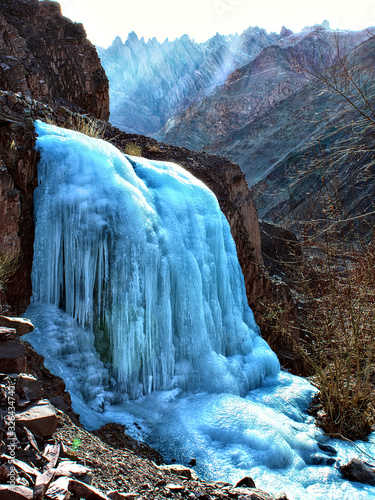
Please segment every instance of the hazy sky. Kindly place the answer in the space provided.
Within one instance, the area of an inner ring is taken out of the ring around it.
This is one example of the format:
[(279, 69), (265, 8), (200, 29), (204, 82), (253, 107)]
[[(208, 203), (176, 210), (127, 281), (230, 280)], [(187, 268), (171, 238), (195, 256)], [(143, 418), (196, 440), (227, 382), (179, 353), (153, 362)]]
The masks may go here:
[(267, 30), (279, 32), (283, 25), (295, 31), (300, 31), (304, 26), (320, 23), (327, 18), (332, 28), (356, 30), (375, 25), (375, 0), (203, 0), (73, 0), (60, 0), (63, 14), (73, 20), (84, 23), (89, 39), (95, 44), (107, 47), (117, 35), (124, 40), (129, 32), (135, 31), (139, 37), (144, 36), (146, 40), (155, 36), (161, 42), (167, 37), (171, 40), (186, 33), (197, 41), (205, 41), (216, 33), (227, 34), (241, 32), (250, 26), (258, 26)]

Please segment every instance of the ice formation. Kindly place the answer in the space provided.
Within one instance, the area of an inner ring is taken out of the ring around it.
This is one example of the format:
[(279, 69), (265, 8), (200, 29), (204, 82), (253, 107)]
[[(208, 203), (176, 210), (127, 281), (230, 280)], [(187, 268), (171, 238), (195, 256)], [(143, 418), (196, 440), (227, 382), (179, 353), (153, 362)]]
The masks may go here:
[[(375, 499), (374, 487), (353, 486), (344, 481), (317, 444), (325, 439), (304, 413), (314, 389), (306, 381), (280, 372), (277, 358), (260, 336), (247, 302), (243, 279), (229, 226), (212, 191), (178, 165), (125, 156), (108, 143), (37, 121), (37, 148), (41, 155), (38, 168), (39, 183), (34, 195), (36, 228), (32, 277), (33, 293), (32, 304), (27, 312), (37, 327), (28, 339), (45, 357), (47, 366), (55, 373), (63, 377), (72, 396), (74, 407), (87, 427), (93, 428), (109, 421), (125, 422), (131, 432), (134, 419), (142, 425), (137, 437), (145, 437), (167, 457), (184, 462), (196, 456), (199, 473), (210, 479), (234, 480), (252, 474), (258, 486), (273, 492), (285, 488), (291, 500), (314, 498), (341, 498), (344, 490), (357, 500)], [(343, 458), (352, 452), (340, 445)]]

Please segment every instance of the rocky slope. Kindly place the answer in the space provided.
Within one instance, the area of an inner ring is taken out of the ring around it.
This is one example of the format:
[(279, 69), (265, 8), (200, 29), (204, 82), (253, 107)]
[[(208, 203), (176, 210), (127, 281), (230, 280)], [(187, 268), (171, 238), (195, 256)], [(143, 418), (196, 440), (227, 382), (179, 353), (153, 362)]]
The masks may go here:
[(101, 119), (108, 120), (109, 114), (108, 80), (100, 63), (95, 47), (87, 40), (85, 30), (81, 24), (75, 23), (62, 16), (60, 6), (57, 2), (46, 0), (41, 2), (37, 0), (2, 0), (0, 7), (0, 88), (6, 90), (19, 91), (44, 103), (56, 106), (61, 105), (68, 106), (76, 111), (87, 112)]
[(219, 87), (211, 95), (189, 107), (169, 120), (164, 129), (157, 134), (158, 139), (182, 146), (224, 155), (238, 163), (245, 174), (249, 185), (253, 185), (261, 179), (280, 161), (289, 153), (306, 145), (321, 131), (323, 113), (326, 120), (340, 110), (340, 100), (322, 93), (321, 88), (313, 83), (309, 71), (301, 71), (301, 63), (308, 69), (314, 68), (318, 71), (325, 71), (325, 65), (333, 63), (337, 57), (337, 46), (340, 57), (344, 57), (349, 51), (372, 35), (367, 29), (362, 32), (334, 32), (318, 26), (300, 34), (290, 33), (281, 40), (266, 48), (251, 62), (230, 75), (223, 86)]
[(98, 48), (101, 61), (110, 81), (111, 113), (111, 123), (129, 133), (152, 135), (162, 128), (168, 119), (194, 102), (211, 93), (215, 87), (222, 84), (230, 73), (253, 59), (263, 48), (280, 39), (282, 35), (268, 34), (264, 29), (250, 28), (240, 35), (223, 36), (218, 34), (204, 43), (197, 43), (186, 35), (173, 41), (166, 40), (160, 44), (155, 38), (146, 42), (143, 38), (139, 40), (135, 33), (131, 33), (123, 44), (118, 36), (107, 50)]
[[(328, 120), (322, 119), (314, 141), (305, 141), (300, 149), (293, 150), (277, 163), (267, 175), (253, 187), (260, 216), (277, 222), (298, 217), (302, 220), (311, 219), (320, 219), (327, 215), (327, 206), (336, 208), (332, 218), (342, 220), (341, 229), (347, 233), (350, 228), (355, 228), (364, 234), (370, 235), (373, 227), (374, 167), (374, 158), (373, 145), (375, 129), (374, 105), (375, 101), (375, 73), (373, 69), (375, 61), (375, 37), (372, 37), (350, 53), (347, 62), (347, 67), (353, 69), (353, 80), (358, 89), (342, 76), (341, 80), (346, 96), (350, 98), (350, 104), (334, 90), (319, 95), (320, 81), (312, 82), (298, 94), (300, 100), (306, 102), (308, 94), (315, 94), (315, 98), (310, 100), (310, 108), (303, 108), (305, 121), (314, 114), (322, 116), (324, 111), (332, 117)], [(288, 136), (306, 131), (306, 126), (290, 123), (287, 128)], [(291, 115), (287, 101), (279, 113)], [(274, 129), (268, 140), (274, 139), (276, 134)], [(261, 131), (265, 130), (267, 124), (262, 123)]]

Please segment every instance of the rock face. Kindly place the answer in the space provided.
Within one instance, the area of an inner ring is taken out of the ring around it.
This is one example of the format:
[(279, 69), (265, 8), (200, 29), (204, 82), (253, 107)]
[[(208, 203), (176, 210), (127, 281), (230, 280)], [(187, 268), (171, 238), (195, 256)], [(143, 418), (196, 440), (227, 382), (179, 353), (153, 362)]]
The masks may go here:
[[(277, 111), (271, 115), (274, 122), (285, 123), (284, 134), (285, 140), (278, 147), (278, 161), (274, 162), (269, 172), (253, 187), (253, 191), (260, 217), (277, 222), (284, 220), (309, 220), (323, 218), (327, 204), (334, 206), (341, 213), (332, 219), (345, 219), (349, 222), (340, 224), (340, 230), (347, 234), (352, 229), (360, 230), (362, 234), (371, 234), (374, 222), (373, 208), (374, 186), (372, 181), (374, 174), (374, 157), (373, 146), (375, 130), (371, 102), (374, 98), (375, 36), (360, 45), (349, 55), (346, 63), (349, 68), (354, 68), (356, 83), (367, 83), (367, 87), (362, 87), (369, 97), (369, 105), (355, 97), (352, 101), (366, 113), (370, 110), (370, 120), (364, 118), (352, 105), (347, 103), (335, 92), (322, 94), (320, 82), (311, 82), (294, 96), (280, 105)], [(246, 137), (251, 137), (254, 142), (263, 132), (270, 135), (263, 141), (269, 145), (276, 140), (279, 130), (275, 127), (270, 126), (268, 120), (257, 121), (257, 127), (248, 128)], [(322, 116), (324, 111), (330, 118), (319, 123), (319, 131), (313, 123), (313, 116)], [(299, 134), (302, 141), (300, 149), (293, 148), (291, 139)], [(352, 91), (346, 80), (346, 92), (349, 96)], [(252, 164), (253, 168), (262, 161), (256, 158)], [(294, 123), (292, 119), (298, 112), (300, 119)], [(286, 156), (281, 157), (279, 150)], [(309, 142), (315, 137), (315, 142)]]
[(233, 134), (258, 118), (307, 83), (307, 79), (291, 67), (288, 61), (286, 52), (280, 47), (276, 45), (271, 45), (263, 50), (253, 61), (229, 75), (225, 83), (210, 95), (191, 106), (178, 115), (171, 118), (162, 131), (157, 134), (157, 138), (170, 143), (191, 148), (195, 150), (204, 150), (218, 153), (226, 145), (231, 143)]
[(61, 15), (60, 5), (56, 2), (48, 0), (2, 0), (0, 10), (0, 88), (6, 90), (19, 91), (42, 102), (55, 106), (64, 105), (76, 111), (84, 111), (106, 121), (109, 116), (108, 80), (100, 63), (95, 47), (87, 40), (85, 30), (81, 24), (74, 23)]
[(130, 34), (124, 44), (118, 36), (107, 50), (98, 48), (101, 61), (110, 81), (111, 121), (114, 125), (127, 132), (149, 135), (156, 133), (178, 111), (185, 109), (190, 104), (210, 94), (216, 86), (223, 84), (230, 73), (250, 61), (265, 47), (280, 38), (274, 33), (268, 34), (265, 30), (257, 28), (249, 28), (240, 35), (224, 36), (217, 34), (205, 43), (197, 43), (186, 35), (173, 41), (166, 40), (161, 44), (154, 38), (146, 43), (143, 38), (139, 40), (134, 32)]

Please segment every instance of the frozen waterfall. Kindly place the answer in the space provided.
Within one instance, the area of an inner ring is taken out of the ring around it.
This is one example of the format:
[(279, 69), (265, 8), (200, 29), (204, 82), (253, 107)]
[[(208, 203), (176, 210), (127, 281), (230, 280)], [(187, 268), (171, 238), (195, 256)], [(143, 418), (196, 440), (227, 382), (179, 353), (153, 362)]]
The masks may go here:
[[(134, 437), (142, 438), (161, 451), (164, 457), (186, 463), (193, 457), (197, 459), (197, 472), (207, 479), (235, 482), (245, 475), (253, 477), (257, 486), (273, 493), (283, 489), (291, 500), (355, 498), (359, 500), (375, 500), (374, 488), (346, 482), (318, 445), (327, 441), (305, 412), (314, 389), (307, 381), (280, 371), (277, 358), (260, 336), (247, 302), (243, 278), (228, 224), (213, 193), (203, 184), (177, 165), (124, 156), (110, 144), (78, 133), (37, 122), (38, 186), (35, 191), (35, 232), (32, 303), (26, 314), (37, 326), (27, 339), (44, 356), (47, 368), (64, 379), (73, 401), (73, 407), (87, 428), (95, 428), (107, 422), (121, 422)], [(349, 443), (329, 442), (339, 450), (339, 456), (347, 461), (354, 454)], [(372, 435), (367, 449), (375, 445)]]
[(82, 326), (93, 331), (99, 356), (110, 368), (121, 389), (133, 398), (159, 390), (178, 388), (211, 392), (229, 392), (243, 396), (260, 384), (266, 375), (276, 374), (279, 368), (276, 357), (260, 337), (251, 311), (248, 307), (243, 279), (230, 229), (214, 195), (205, 185), (178, 165), (126, 157), (110, 144), (67, 130), (40, 123), (36, 124), (38, 136), (37, 148), (41, 155), (38, 170), (39, 185), (35, 191), (35, 255), (32, 275), (34, 303), (53, 304), (62, 308)]

